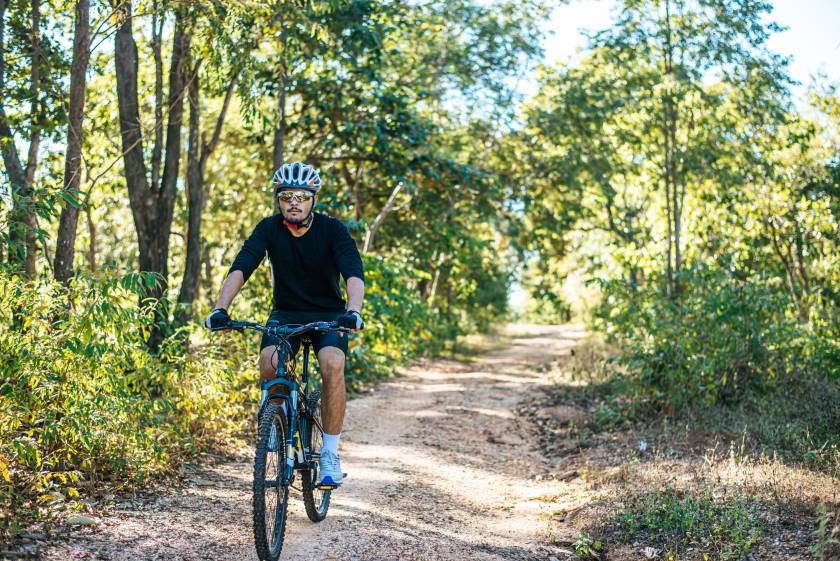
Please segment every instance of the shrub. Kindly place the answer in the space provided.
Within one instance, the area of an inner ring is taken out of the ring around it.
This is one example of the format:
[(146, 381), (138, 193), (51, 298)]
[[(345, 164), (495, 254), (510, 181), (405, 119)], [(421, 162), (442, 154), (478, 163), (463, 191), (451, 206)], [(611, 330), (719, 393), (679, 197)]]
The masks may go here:
[(198, 451), (214, 446), (241, 430), (246, 399), (241, 390), (254, 378), (242, 369), (242, 354), (210, 346), (192, 354), (176, 352), (182, 338), (168, 340), (159, 356), (152, 356), (144, 345), (153, 316), (148, 308), (137, 305), (146, 287), (156, 280), (151, 276), (135, 275), (97, 280), (77, 278), (67, 290), (53, 282), (23, 283), (17, 278), (0, 273), (0, 487), (0, 533), (12, 532), (21, 520), (42, 514), (79, 495), (78, 487), (105, 481), (119, 488), (173, 470)]
[(774, 387), (782, 377), (796, 374), (840, 376), (840, 348), (837, 342), (837, 327), (830, 322), (800, 322), (787, 293), (769, 283), (739, 280), (719, 270), (697, 267), (681, 277), (683, 290), (678, 299), (666, 297), (654, 284), (639, 288), (616, 281), (603, 283), (606, 296), (599, 311), (599, 317), (607, 331), (624, 344), (623, 361), (631, 372), (630, 380), (638, 398), (666, 412), (682, 407), (737, 399), (749, 390), (761, 391)]
[(393, 368), (407, 359), (427, 351), (437, 350), (441, 335), (441, 329), (417, 287), (418, 282), (424, 277), (424, 273), (412, 269), (403, 261), (391, 260), (377, 255), (365, 255), (365, 329), (351, 340), (350, 353), (348, 358), (347, 379), (350, 385), (367, 382), (378, 377), (393, 375)]
[(347, 379), (350, 386), (393, 374), (394, 368), (411, 358), (422, 355), (435, 355), (454, 347), (458, 336), (477, 331), (485, 331), (506, 312), (509, 279), (491, 267), (487, 271), (475, 272), (472, 276), (486, 275), (495, 280), (484, 282), (458, 282), (450, 285), (452, 305), (431, 306), (420, 287), (430, 280), (430, 275), (410, 265), (411, 260), (367, 254), (365, 258), (365, 330), (351, 339), (347, 373)]
[(618, 522), (626, 536), (631, 539), (638, 539), (663, 549), (673, 555), (678, 555), (690, 548), (708, 558), (725, 560), (742, 558), (762, 534), (762, 523), (754, 506), (739, 497), (726, 500), (714, 498), (710, 490), (695, 494), (668, 488), (664, 491), (648, 493), (618, 514)]

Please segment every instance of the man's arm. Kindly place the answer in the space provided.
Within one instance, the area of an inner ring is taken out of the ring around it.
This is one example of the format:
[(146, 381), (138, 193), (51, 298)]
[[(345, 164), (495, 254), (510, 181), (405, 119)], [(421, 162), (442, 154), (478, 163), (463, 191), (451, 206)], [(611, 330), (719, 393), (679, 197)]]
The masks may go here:
[(234, 298), (239, 292), (246, 281), (257, 268), (265, 256), (268, 245), (266, 229), (267, 225), (266, 220), (262, 220), (254, 229), (243, 245), (230, 268), (227, 276), (220, 291), (219, 295), (213, 310), (222, 309), (227, 310)]
[(364, 294), (364, 282), (361, 278), (353, 276), (347, 279), (346, 282), (346, 286), (348, 301), (347, 307), (348, 311), (352, 311), (361, 312)]
[(245, 282), (244, 273), (240, 270), (235, 270), (230, 272), (224, 282), (217, 300), (214, 306), (214, 309), (223, 309), (227, 310), (235, 296), (238, 294)]

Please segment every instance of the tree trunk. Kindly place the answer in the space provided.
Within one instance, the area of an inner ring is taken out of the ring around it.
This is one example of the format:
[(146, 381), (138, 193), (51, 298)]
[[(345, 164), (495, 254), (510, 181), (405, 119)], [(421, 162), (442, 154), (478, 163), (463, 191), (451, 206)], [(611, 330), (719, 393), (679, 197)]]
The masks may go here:
[(233, 93), (238, 73), (230, 81), (210, 142), (204, 145), (200, 124), (200, 86), (197, 66), (188, 87), (190, 106), (187, 175), (188, 220), (187, 245), (184, 272), (178, 298), (177, 322), (183, 325), (191, 319), (191, 307), (197, 296), (200, 277), (201, 251), (201, 221), (205, 198), (203, 183), (208, 159), (215, 149), (220, 137), (226, 115)]
[[(37, 240), (36, 233), (37, 225), (33, 199), (32, 186), (37, 165), (41, 123), (38, 99), (40, 92), (40, 65), (41, 59), (40, 36), (40, 0), (33, 0), (31, 6), (32, 16), (31, 39), (32, 43), (30, 83), (30, 94), (32, 98), (30, 109), (30, 120), (32, 131), (29, 140), (29, 147), (26, 168), (22, 163), (15, 144), (14, 134), (8, 123), (2, 98), (0, 98), (0, 148), (11, 185), (11, 194), (13, 207), (9, 217), (9, 231), (10, 245), (8, 255), (9, 263), (18, 269), (22, 268), (28, 276), (33, 277), (37, 271)], [(5, 91), (5, 12), (7, 5), (7, 0), (0, 0), (0, 91)]]
[(123, 1), (116, 7), (124, 21), (115, 34), (115, 67), (120, 129), (122, 142), (124, 170), (132, 213), (138, 238), (140, 266), (141, 270), (149, 270), (152, 242), (149, 238), (157, 211), (157, 204), (155, 193), (148, 188), (143, 151), (143, 140), (139, 113), (138, 90), (138, 58), (137, 49), (132, 32), (131, 1)]
[(151, 48), (155, 64), (155, 82), (154, 105), (155, 118), (154, 133), (154, 141), (151, 160), (151, 184), (155, 186), (159, 185), (163, 143), (163, 107), (164, 103), (163, 92), (163, 69), (162, 46), (163, 26), (165, 22), (165, 13), (161, 9), (159, 1), (155, 0), (153, 3), (151, 37)]
[(26, 226), (25, 242), (26, 246), (26, 255), (25, 270), (28, 276), (34, 277), (37, 272), (37, 218), (34, 208), (34, 195), (33, 188), (35, 174), (38, 162), (38, 152), (40, 145), (41, 112), (39, 107), (41, 54), (40, 37), (40, 0), (31, 0), (32, 18), (32, 34), (31, 99), (30, 113), (32, 129), (29, 145), (26, 170), (26, 178), (25, 191), (22, 197), (26, 204), (22, 210), (23, 221)]
[(181, 124), (186, 79), (184, 67), (191, 39), (185, 28), (185, 7), (179, 7), (176, 13), (169, 81), (168, 116), (164, 167), (160, 185), (148, 187), (143, 149), (143, 137), (140, 122), (138, 96), (138, 53), (132, 30), (131, 1), (121, 1), (117, 8), (121, 12), (122, 22), (115, 35), (115, 67), (125, 174), (131, 208), (138, 238), (140, 271), (158, 273), (160, 282), (146, 295), (156, 302), (156, 326), (150, 335), (149, 347), (156, 351), (163, 339), (162, 326), (168, 320), (164, 302), (160, 302), (166, 293), (168, 278), (168, 251), (180, 159)]
[(285, 20), (281, 20), (281, 39), (282, 53), (280, 73), (280, 80), (277, 104), (278, 112), (278, 121), (276, 125), (274, 133), (273, 152), (273, 160), (274, 170), (279, 169), (283, 165), (285, 155), (286, 123), (287, 79), (287, 51), (288, 24)]
[(90, 206), (85, 206), (85, 210), (89, 234), (88, 257), (88, 263), (91, 273), (95, 274), (97, 271), (97, 232), (95, 224), (92, 217), (92, 211)]
[[(76, 7), (76, 17), (70, 87), (67, 144), (65, 157), (64, 188), (70, 197), (77, 199), (79, 189), (81, 172), (81, 157), (85, 96), (86, 74), (89, 58), (89, 0), (78, 0)], [(66, 283), (72, 277), (73, 273), (79, 206), (65, 201), (60, 218), (56, 248), (54, 271), (56, 280)]]
[(343, 176), (347, 185), (348, 191), (352, 197), (354, 202), (354, 217), (356, 222), (360, 222), (364, 216), (365, 204), (364, 196), (361, 184), (361, 179), (364, 171), (365, 161), (363, 159), (357, 163), (355, 173), (351, 174), (348, 164), (344, 162), (338, 167)]
[(206, 238), (202, 237), (201, 244), (201, 262), (204, 273), (200, 277), (200, 288), (206, 296), (208, 306), (213, 306), (215, 296), (212, 292), (212, 267), (210, 255), (210, 244), (208, 244)]
[[(675, 272), (678, 273), (679, 264), (672, 261), (675, 243), (679, 245), (679, 238), (677, 214), (678, 213), (674, 172), (674, 156), (675, 148), (673, 144), (676, 124), (673, 109), (673, 93), (666, 88), (664, 92), (663, 108), (664, 120), (662, 129), (665, 152), (665, 178), (667, 229), (667, 295), (673, 298), (676, 294), (675, 285)], [(665, 0), (665, 24), (664, 73), (666, 78), (673, 75), (673, 49), (671, 39), (670, 16), (670, 0)], [(668, 87), (673, 87), (672, 80)]]
[(190, 81), (188, 89), (188, 96), (190, 109), (189, 116), (186, 189), (188, 204), (188, 224), (186, 246), (185, 266), (178, 301), (177, 319), (178, 323), (183, 324), (187, 322), (191, 316), (190, 306), (195, 300), (199, 278), (200, 252), (200, 239), (201, 213), (204, 204), (202, 158), (201, 152), (199, 83), (198, 68)]
[(434, 303), (438, 290), (441, 273), (442, 268), (448, 257), (445, 252), (438, 255), (436, 260), (434, 257), (431, 261), (435, 261), (435, 270), (427, 303), (430, 309), (434, 307)]

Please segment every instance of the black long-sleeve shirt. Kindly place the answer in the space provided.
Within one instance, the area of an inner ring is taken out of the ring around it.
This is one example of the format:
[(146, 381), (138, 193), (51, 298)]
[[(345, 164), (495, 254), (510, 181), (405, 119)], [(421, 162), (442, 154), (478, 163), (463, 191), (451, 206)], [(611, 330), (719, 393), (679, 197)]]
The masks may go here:
[(355, 243), (345, 226), (338, 220), (323, 214), (315, 213), (313, 223), (303, 236), (295, 237), (283, 223), (282, 214), (276, 214), (259, 222), (237, 255), (229, 271), (241, 270), (246, 282), (267, 253), (271, 265), (273, 280), (273, 309), (283, 311), (340, 312), (344, 310), (346, 304), (339, 287), (339, 273), (346, 280), (351, 277), (357, 277), (364, 281), (363, 265)]

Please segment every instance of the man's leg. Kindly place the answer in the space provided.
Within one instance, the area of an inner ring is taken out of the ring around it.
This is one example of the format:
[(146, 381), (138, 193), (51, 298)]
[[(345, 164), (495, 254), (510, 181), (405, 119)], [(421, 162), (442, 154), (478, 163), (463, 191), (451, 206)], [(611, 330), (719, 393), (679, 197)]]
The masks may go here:
[(317, 354), (322, 378), (321, 409), (324, 432), (330, 435), (337, 435), (341, 432), (345, 413), (346, 395), (344, 375), (345, 356), (342, 350), (336, 347), (327, 346), (322, 348)]
[(345, 355), (343, 351), (337, 347), (325, 346), (318, 351), (318, 357), (322, 380), (321, 409), (324, 432), (320, 458), (320, 478), (319, 485), (336, 486), (342, 483), (343, 475), (338, 454), (338, 445), (344, 418), (346, 397), (345, 393), (344, 372)]
[[(259, 367), (262, 381), (269, 381), (275, 379), (276, 370), (279, 356), (276, 351), (279, 348), (275, 345), (270, 345), (260, 350)], [(284, 394), (288, 394), (287, 388), (282, 385), (275, 385), (269, 389), (269, 395)], [(281, 402), (282, 411), (286, 412), (286, 400)]]
[(277, 352), (278, 348), (276, 345), (269, 345), (261, 350), (259, 360), (259, 368), (262, 381), (267, 381), (272, 380), (275, 376), (277, 366), (278, 356), (279, 356)]

